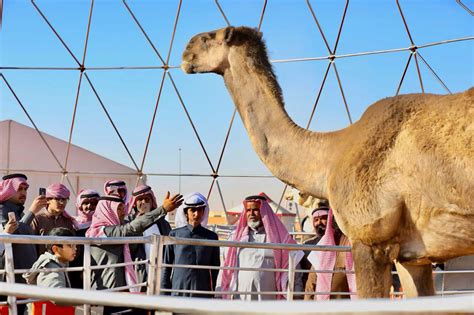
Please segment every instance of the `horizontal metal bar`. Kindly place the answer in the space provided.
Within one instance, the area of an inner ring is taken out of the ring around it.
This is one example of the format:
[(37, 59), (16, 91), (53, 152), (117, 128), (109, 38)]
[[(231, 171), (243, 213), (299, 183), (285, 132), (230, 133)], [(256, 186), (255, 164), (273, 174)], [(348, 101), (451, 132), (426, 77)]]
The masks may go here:
[(151, 243), (151, 236), (143, 237), (120, 237), (100, 238), (66, 237), (44, 236), (18, 235), (10, 235), (0, 234), (0, 242), (8, 243), (21, 244), (77, 244), (106, 245), (134, 244), (142, 244)]
[(203, 246), (226, 247), (249, 248), (277, 249), (290, 250), (309, 250), (343, 252), (350, 252), (352, 247), (346, 246), (306, 245), (290, 244), (262, 243), (243, 242), (225, 241), (204, 240), (200, 239), (177, 238), (166, 236), (162, 236), (165, 245), (196, 245)]
[[(373, 55), (378, 54), (393, 53), (398, 52), (409, 51), (413, 49), (413, 47), (406, 47), (402, 48), (399, 48), (380, 50), (362, 52), (345, 54), (337, 55), (332, 55), (316, 57), (301, 58), (285, 59), (271, 60), (272, 63), (284, 63), (297, 62), (316, 61), (336, 59), (353, 57)], [(474, 37), (466, 37), (454, 39), (440, 41), (416, 46), (416, 49), (419, 49), (439, 45), (457, 42), (470, 40), (474, 40)]]
[[(175, 264), (164, 264), (164, 263), (160, 266), (164, 267), (179, 268), (198, 269), (221, 270), (227, 270), (250, 271), (255, 271), (276, 272), (288, 272), (288, 268), (262, 268), (240, 267), (235, 267), (215, 266), (197, 265)], [(347, 271), (343, 269), (339, 270), (313, 270), (299, 269), (295, 269), (295, 272), (300, 273), (337, 273), (354, 274), (354, 271)]]
[[(473, 294), (474, 292), (474, 290), (461, 290), (457, 291), (438, 291), (435, 293), (440, 294), (450, 294), (448, 295), (457, 294)], [(472, 311), (474, 312), (474, 307)]]
[(290, 235), (295, 235), (310, 236), (315, 236), (317, 235), (313, 232), (289, 232)]
[[(84, 269), (84, 267), (65, 267), (61, 268), (44, 268), (40, 270), (42, 273), (61, 272), (67, 271), (68, 272), (83, 271)], [(38, 269), (15, 269), (14, 273), (16, 274), (20, 274), (32, 272), (39, 271)]]
[(145, 264), (149, 262), (148, 260), (142, 260), (140, 261), (135, 261), (128, 263), (119, 263), (103, 265), (99, 265), (91, 266), (90, 269), (93, 270), (99, 270), (109, 268), (124, 267), (130, 265), (134, 266), (137, 265), (141, 265)]
[[(314, 61), (329, 60), (333, 58), (344, 58), (389, 53), (399, 52), (412, 50), (414, 47), (404, 47), (400, 48), (370, 51), (337, 55), (331, 56), (333, 55), (314, 57), (292, 58), (270, 60), (273, 63), (280, 63), (301, 62)], [(84, 69), (88, 71), (117, 70), (152, 70), (175, 69), (180, 69), (180, 65), (176, 65), (174, 66), (121, 66), (99, 67), (88, 67)], [(80, 67), (43, 67), (21, 66), (1, 66), (0, 70), (80, 70)], [(469, 36), (465, 37), (434, 42), (416, 46), (417, 49), (425, 48), (434, 46), (463, 41), (473, 40), (474, 36)]]
[(213, 266), (194, 265), (174, 264), (164, 264), (164, 263), (160, 266), (165, 267), (179, 268), (198, 269), (223, 270), (229, 270), (250, 271), (256, 271), (277, 272), (286, 272), (289, 270), (285, 268), (265, 268), (235, 267)]
[[(194, 290), (172, 289), (161, 289), (162, 292), (173, 293), (185, 293), (196, 294), (219, 295), (285, 295), (287, 292), (273, 291), (208, 291)], [(319, 291), (311, 292), (305, 292), (297, 291), (292, 294), (299, 295), (356, 295), (356, 292), (323, 292)]]
[(20, 304), (25, 304), (37, 302), (42, 301), (38, 299), (17, 299), (16, 303), (17, 305)]
[(112, 66), (110, 67), (87, 67), (86, 70), (89, 71), (94, 71), (113, 70), (162, 70), (170, 68), (166, 66)]
[(119, 287), (102, 290), (99, 291), (112, 292), (118, 292), (131, 289), (132, 288), (144, 287), (148, 285), (147, 284), (146, 282), (142, 282), (142, 283), (126, 286)]
[[(70, 173), (68, 170), (67, 174), (70, 175), (92, 175), (90, 176), (104, 175), (131, 176), (137, 176), (137, 172), (136, 171), (130, 172), (103, 172), (105, 173), (97, 172), (83, 172), (85, 171), (77, 172), (71, 171)], [(13, 171), (26, 173), (43, 174), (63, 174), (63, 170), (51, 171), (40, 170), (24, 169), (8, 169), (0, 168), (0, 171), (5, 172), (11, 172)]]
[[(451, 270), (447, 271), (441, 270), (433, 270), (432, 273), (435, 274), (467, 274), (474, 273), (474, 270)], [(396, 271), (392, 271), (391, 274), (393, 275), (398, 274)]]
[(0, 66), (0, 70), (45, 70), (49, 70), (47, 71), (54, 70), (52, 71), (59, 70), (80, 70), (80, 67), (32, 67), (28, 66), (24, 67), (16, 66)]
[[(103, 238), (58, 237), (48, 236), (13, 235), (3, 235), (0, 235), (0, 242), (20, 244), (80, 244), (103, 245), (138, 244), (151, 243), (151, 237), (125, 237)], [(164, 245), (198, 245), (203, 246), (226, 247), (249, 248), (277, 249), (290, 250), (310, 250), (344, 252), (349, 252), (352, 248), (348, 246), (332, 246), (310, 245), (286, 244), (264, 243), (235, 242), (231, 241), (221, 241), (183, 238), (176, 238), (167, 236), (163, 236), (164, 241)]]
[(158, 310), (165, 312), (184, 313), (219, 314), (231, 315), (236, 314), (283, 314), (288, 313), (305, 315), (314, 314), (368, 313), (373, 313), (428, 312), (474, 312), (472, 302), (474, 294), (451, 297), (423, 297), (415, 299), (409, 299), (390, 301), (380, 299), (347, 301), (325, 301), (323, 308), (321, 302), (313, 301), (291, 301), (278, 303), (263, 301), (224, 301), (219, 299), (211, 300), (180, 297), (178, 304), (176, 297), (160, 296), (149, 296), (142, 294), (134, 294), (98, 291), (86, 291), (75, 289), (49, 288), (16, 284), (0, 283), (0, 294), (30, 297), (72, 304), (80, 304), (114, 306), (123, 306), (131, 308)]
[(474, 270), (446, 270), (448, 271), (440, 270), (435, 270), (431, 272), (434, 274), (467, 274), (474, 273)]
[(450, 43), (463, 41), (474, 40), (474, 36), (467, 36), (469, 37), (465, 37), (453, 39), (440, 41), (426, 44), (422, 45), (417, 45), (418, 50), (419, 49), (439, 45)]
[[(100, 175), (132, 176), (140, 175), (136, 171), (130, 172), (84, 172), (86, 171), (77, 172), (73, 171), (69, 172), (68, 170), (67, 175), (89, 175), (93, 176)], [(152, 176), (175, 177), (213, 177), (216, 175), (210, 174), (188, 173), (144, 173), (141, 175)], [(56, 171), (46, 171), (27, 169), (10, 169), (0, 168), (0, 171), (5, 172), (10, 172), (14, 171), (26, 173), (43, 174), (57, 174), (61, 175), (65, 172), (59, 169)], [(272, 175), (261, 175), (257, 174), (251, 175), (220, 174), (219, 174), (218, 177), (227, 178), (277, 178)]]

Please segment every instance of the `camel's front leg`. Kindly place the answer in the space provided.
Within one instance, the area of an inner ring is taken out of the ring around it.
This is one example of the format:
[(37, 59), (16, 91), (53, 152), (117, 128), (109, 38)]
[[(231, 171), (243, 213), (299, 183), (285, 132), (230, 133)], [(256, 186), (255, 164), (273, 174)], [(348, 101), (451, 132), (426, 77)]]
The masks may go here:
[(419, 266), (404, 264), (396, 262), (396, 266), (400, 279), (403, 290), (406, 297), (429, 296), (435, 295), (432, 272), (432, 265), (423, 265)]
[(356, 274), (357, 292), (359, 298), (388, 298), (391, 285), (392, 285), (391, 268), (393, 261), (398, 254), (399, 249), (399, 245), (380, 245), (368, 246), (359, 241), (354, 241), (352, 244), (352, 252)]

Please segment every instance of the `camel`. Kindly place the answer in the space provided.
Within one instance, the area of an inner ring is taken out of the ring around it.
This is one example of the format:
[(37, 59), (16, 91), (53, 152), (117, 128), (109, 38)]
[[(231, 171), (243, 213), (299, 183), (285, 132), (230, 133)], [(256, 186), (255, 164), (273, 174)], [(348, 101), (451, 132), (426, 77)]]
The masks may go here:
[[(463, 93), (449, 95), (413, 94), (385, 98), (371, 105), (357, 122), (341, 130), (323, 133), (309, 131), (296, 125), (285, 111), (281, 90), (271, 66), (261, 33), (247, 27), (227, 27), (221, 29), (196, 35), (190, 40), (183, 54), (181, 68), (187, 73), (215, 73), (222, 76), (243, 122), (256, 153), (272, 173), (283, 182), (309, 195), (329, 200), (340, 228), (350, 238), (355, 266), (358, 296), (362, 298), (388, 297), (391, 283), (391, 265), (395, 262), (400, 275), (405, 294), (409, 297), (434, 295), (431, 263), (474, 253), (474, 87)], [(306, 155), (293, 155), (304, 147)]]

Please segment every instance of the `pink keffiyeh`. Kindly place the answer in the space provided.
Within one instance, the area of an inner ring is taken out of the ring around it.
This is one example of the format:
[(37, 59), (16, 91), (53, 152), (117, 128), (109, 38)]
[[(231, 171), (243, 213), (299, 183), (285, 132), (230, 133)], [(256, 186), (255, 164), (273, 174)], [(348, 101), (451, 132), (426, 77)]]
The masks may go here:
[(68, 199), (70, 196), (70, 191), (63, 184), (57, 183), (56, 183), (49, 185), (46, 189), (46, 198), (55, 198)]
[(90, 189), (82, 189), (77, 196), (75, 204), (77, 211), (78, 215), (74, 218), (76, 223), (75, 225), (76, 229), (83, 229), (89, 227), (91, 222), (94, 211), (90, 211), (87, 213), (82, 212), (82, 205), (84, 201), (90, 199), (95, 199), (97, 200), (101, 197), (97, 191)]
[[(117, 212), (119, 204), (124, 202), (117, 196), (109, 196), (107, 197), (102, 197), (99, 201), (97, 207), (93, 216), (91, 225), (86, 233), (86, 237), (107, 237), (104, 233), (104, 227), (111, 226), (121, 225)], [(125, 268), (125, 277), (128, 286), (137, 284), (138, 282), (136, 273), (134, 267), (128, 264)], [(124, 248), (124, 263), (132, 263), (132, 260), (129, 245), (125, 243)], [(130, 288), (130, 292), (139, 292), (140, 288)]]
[[(314, 252), (316, 264), (313, 266), (317, 270), (334, 270), (336, 259), (336, 252), (330, 251), (318, 251)], [(333, 222), (333, 216), (332, 209), (330, 209), (325, 234), (318, 243), (318, 245), (323, 245), (334, 246), (335, 244)], [(333, 273), (317, 273), (316, 288), (316, 292), (330, 292), (331, 288)], [(346, 271), (354, 271), (353, 261), (351, 252), (345, 252), (345, 261)], [(356, 292), (356, 283), (355, 274), (346, 274), (347, 279), (350, 292)], [(317, 300), (327, 300), (331, 297), (328, 294), (324, 295), (319, 294), (315, 296)], [(351, 299), (357, 299), (357, 295), (351, 295)]]
[(152, 198), (151, 210), (157, 209), (157, 205), (156, 198), (153, 192), (151, 187), (146, 185), (139, 185), (133, 190), (128, 212), (131, 213), (136, 204), (137, 198), (143, 196), (148, 195)]
[[(264, 200), (260, 199), (248, 200), (243, 201), (244, 207), (231, 240), (241, 242), (248, 241), (248, 236), (249, 228), (247, 224), (246, 207), (246, 202), (253, 202), (260, 203), (260, 211), (267, 238), (267, 242), (271, 243), (290, 244), (296, 244), (281, 221), (271, 208), (266, 199)], [(285, 250), (273, 250), (274, 256), (275, 268), (279, 268), (288, 269), (289, 251)], [(230, 270), (222, 270), (222, 274), (221, 291), (228, 291), (231, 285), (236, 278), (238, 271)], [(225, 258), (224, 267), (236, 267), (238, 258), (237, 256), (238, 252), (236, 247), (230, 247)], [(286, 291), (287, 273), (276, 272), (275, 277), (277, 291), (281, 292)], [(277, 299), (283, 299), (284, 295), (278, 295)], [(230, 296), (224, 296), (224, 298), (230, 298)]]
[[(56, 183), (49, 185), (46, 189), (46, 198), (52, 198), (69, 199), (70, 195), (70, 191), (67, 188), (67, 187), (62, 184), (58, 183)], [(72, 221), (74, 227), (76, 228), (76, 223), (75, 219), (64, 210), (61, 214), (63, 216), (71, 221)]]
[(21, 184), (25, 184), (28, 189), (29, 186), (27, 182), (27, 178), (25, 175), (21, 174), (10, 174), (12, 175), (7, 175), (3, 177), (3, 179), (0, 183), (0, 202), (2, 202), (6, 201), (15, 195), (19, 188)]

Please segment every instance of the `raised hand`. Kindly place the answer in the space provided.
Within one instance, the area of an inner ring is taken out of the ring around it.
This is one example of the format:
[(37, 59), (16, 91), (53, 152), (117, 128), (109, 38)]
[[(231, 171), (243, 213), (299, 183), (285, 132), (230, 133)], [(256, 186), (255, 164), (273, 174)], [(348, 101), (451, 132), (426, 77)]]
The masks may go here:
[(170, 212), (174, 210), (180, 206), (183, 202), (183, 196), (179, 194), (177, 194), (170, 198), (170, 192), (168, 191), (163, 202), (163, 208), (164, 208), (166, 212)]
[(5, 224), (4, 228), (4, 232), (8, 233), (9, 234), (13, 234), (16, 230), (18, 227), (18, 222), (15, 220), (11, 219)]
[(45, 196), (41, 195), (38, 195), (33, 201), (29, 209), (33, 214), (37, 214), (40, 211), (47, 206), (47, 200)]

